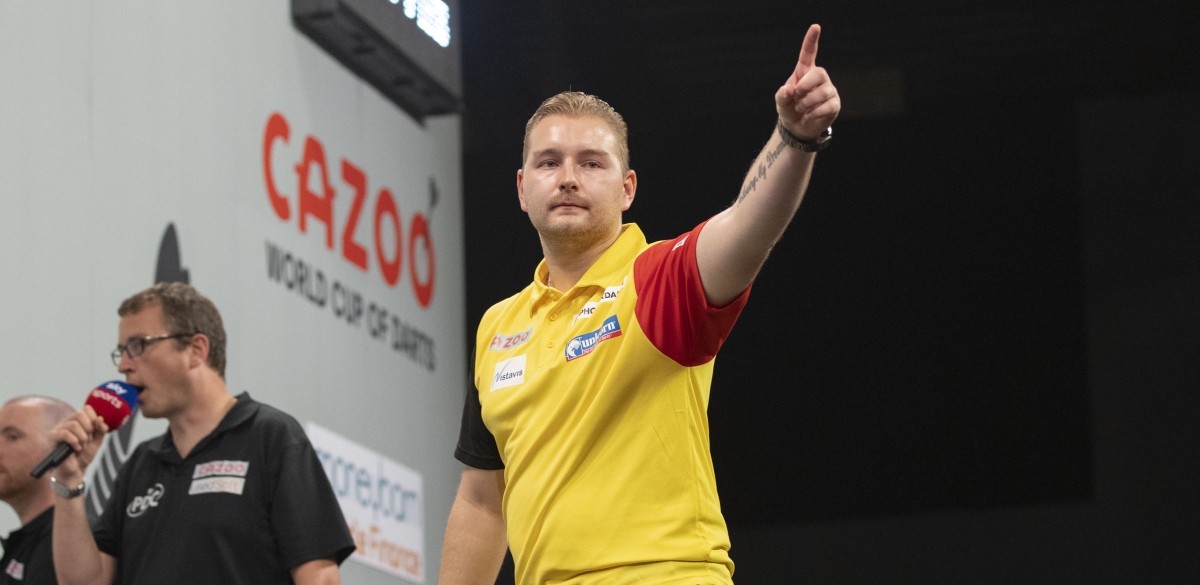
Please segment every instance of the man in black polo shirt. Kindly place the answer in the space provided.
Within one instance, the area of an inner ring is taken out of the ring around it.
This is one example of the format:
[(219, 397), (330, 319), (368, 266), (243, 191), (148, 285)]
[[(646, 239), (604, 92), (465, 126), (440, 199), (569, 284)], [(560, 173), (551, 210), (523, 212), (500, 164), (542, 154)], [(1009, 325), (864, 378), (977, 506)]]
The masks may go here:
[(142, 388), (138, 406), (146, 417), (168, 419), (168, 432), (139, 445), (118, 474), (113, 493), (93, 532), (89, 531), (83, 502), (75, 496), (83, 490), (83, 471), (94, 456), (108, 427), (88, 406), (56, 426), (50, 440), (66, 440), (76, 452), (52, 473), (58, 495), (54, 525), (54, 562), (61, 584), (74, 585), (221, 583), (326, 585), (340, 583), (337, 567), (355, 548), (322, 466), (300, 425), (291, 416), (244, 395), (233, 397), (224, 382), (225, 333), (215, 306), (191, 287), (180, 283), (162, 283), (128, 298), (120, 307), (119, 344), (112, 356), (129, 383)]
[(74, 409), (62, 400), (40, 396), (25, 396), (11, 399), (0, 408), (0, 499), (10, 505), (23, 525), (1, 540), (4, 551), (0, 564), (0, 585), (18, 584), (53, 585), (57, 583), (54, 570), (51, 547), (51, 527), (53, 516), (54, 495), (47, 477), (33, 479), (29, 471), (53, 448), (49, 438), (50, 429), (59, 421), (71, 415)]

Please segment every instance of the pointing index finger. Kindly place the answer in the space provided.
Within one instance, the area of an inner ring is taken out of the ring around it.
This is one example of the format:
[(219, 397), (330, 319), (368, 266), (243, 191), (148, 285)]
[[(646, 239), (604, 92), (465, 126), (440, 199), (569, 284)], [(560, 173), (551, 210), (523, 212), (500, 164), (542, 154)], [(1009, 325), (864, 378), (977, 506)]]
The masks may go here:
[(815, 59), (818, 48), (818, 42), (821, 30), (819, 23), (811, 25), (806, 34), (799, 57), (798, 67), (811, 68), (815, 65)]

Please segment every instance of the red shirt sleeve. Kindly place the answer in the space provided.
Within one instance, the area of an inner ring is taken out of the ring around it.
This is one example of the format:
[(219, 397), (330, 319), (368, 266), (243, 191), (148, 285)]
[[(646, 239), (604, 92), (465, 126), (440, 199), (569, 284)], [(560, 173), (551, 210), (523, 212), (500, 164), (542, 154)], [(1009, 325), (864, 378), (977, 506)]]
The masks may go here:
[(701, 365), (713, 359), (731, 330), (748, 298), (750, 286), (730, 303), (722, 307), (709, 306), (706, 298), (696, 258), (696, 242), (707, 220), (691, 231), (674, 239), (654, 244), (640, 254), (634, 264), (634, 283), (637, 296), (635, 315), (644, 332), (657, 349), (681, 365), (688, 367)]

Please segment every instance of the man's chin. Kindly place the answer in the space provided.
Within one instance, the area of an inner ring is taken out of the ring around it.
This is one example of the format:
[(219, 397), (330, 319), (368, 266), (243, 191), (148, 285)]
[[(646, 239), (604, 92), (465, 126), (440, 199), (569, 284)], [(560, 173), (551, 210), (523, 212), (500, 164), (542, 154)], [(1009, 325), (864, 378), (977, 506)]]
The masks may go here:
[(139, 411), (144, 418), (154, 419), (161, 418), (165, 416), (164, 412), (159, 408), (154, 405), (149, 405), (145, 403), (140, 403), (138, 409)]
[(13, 488), (7, 478), (0, 478), (0, 501), (7, 501), (18, 494), (14, 493), (20, 490)]
[(561, 241), (563, 240), (588, 239), (592, 238), (595, 233), (599, 231), (598, 226), (582, 217), (554, 217), (542, 222), (542, 225), (534, 225), (541, 236)]

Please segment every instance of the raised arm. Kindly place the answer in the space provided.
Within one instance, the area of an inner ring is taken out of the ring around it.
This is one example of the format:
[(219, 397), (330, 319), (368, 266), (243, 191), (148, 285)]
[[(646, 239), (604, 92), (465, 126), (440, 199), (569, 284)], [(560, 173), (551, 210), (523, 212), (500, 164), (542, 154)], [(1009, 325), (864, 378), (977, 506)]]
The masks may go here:
[[(52, 534), (52, 552), (58, 582), (64, 585), (109, 585), (114, 582), (116, 562), (114, 558), (100, 551), (95, 541), (86, 516), (84, 497), (80, 496), (68, 499), (56, 495)], [(51, 478), (69, 488), (74, 488), (82, 483), (87, 465), (92, 461), (108, 429), (103, 420), (88, 405), (84, 409), (61, 421), (55, 426), (50, 435), (51, 445), (65, 440), (75, 451), (57, 468), (51, 471)]]
[[(781, 236), (798, 208), (807, 186), (816, 152), (804, 152), (787, 144), (778, 131), (773, 130), (766, 145), (747, 174), (735, 203), (706, 224), (697, 241), (697, 261), (708, 301), (714, 305), (723, 305), (735, 299), (753, 281), (771, 249)], [(837, 116), (841, 106), (840, 99), (825, 70), (815, 66), (820, 27), (814, 23), (807, 31), (795, 70), (775, 94), (776, 109), (783, 128), (802, 141), (816, 143)]]
[(491, 471), (465, 466), (459, 489), (448, 520), (442, 554), (438, 583), (445, 585), (490, 585), (495, 582), (504, 559), (507, 548), (506, 527), (502, 512), (502, 503), (505, 486), (503, 470)]

